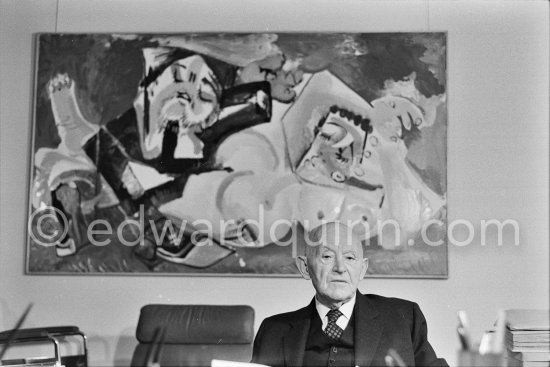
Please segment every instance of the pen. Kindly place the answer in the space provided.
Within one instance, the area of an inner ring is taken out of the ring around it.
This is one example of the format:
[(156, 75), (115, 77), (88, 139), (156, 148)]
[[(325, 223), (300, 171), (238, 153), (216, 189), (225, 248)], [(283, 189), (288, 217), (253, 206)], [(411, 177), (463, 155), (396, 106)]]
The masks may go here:
[(385, 361), (386, 367), (395, 367), (395, 364), (393, 359), (390, 355), (386, 355), (385, 357)]
[(506, 325), (506, 314), (504, 310), (499, 310), (497, 318), (495, 325), (495, 333), (491, 345), (491, 353), (497, 354), (502, 352), (504, 344), (505, 331)]
[(15, 326), (9, 334), (7, 338), (3, 348), (0, 351), (0, 365), (2, 364), (1, 362), (3, 357), (5, 353), (12, 341), (16, 338), (17, 334), (26, 318), (31, 309), (33, 305), (34, 304), (30, 303), (25, 310), (21, 316), (18, 320)]
[(461, 345), (461, 347), (462, 349), (467, 351), (470, 350), (471, 346), (469, 341), (469, 337), (468, 334), (464, 328), (459, 326), (458, 328), (457, 326), (457, 331)]
[(459, 310), (457, 313), (459, 324), (457, 328), (457, 331), (461, 345), (463, 350), (470, 350), (471, 348), (468, 321), (467, 316), (465, 311)]
[(385, 360), (386, 366), (391, 367), (406, 367), (406, 365), (401, 357), (394, 348), (390, 348), (387, 353)]

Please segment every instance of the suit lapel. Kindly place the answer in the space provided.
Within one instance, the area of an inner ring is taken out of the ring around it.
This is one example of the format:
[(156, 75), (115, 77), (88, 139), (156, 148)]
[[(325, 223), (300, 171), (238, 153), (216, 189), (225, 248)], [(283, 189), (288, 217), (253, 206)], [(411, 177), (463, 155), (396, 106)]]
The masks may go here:
[(313, 311), (315, 307), (314, 299), (310, 305), (303, 309), (303, 311), (295, 320), (290, 323), (290, 329), (284, 337), (284, 350), (285, 366), (302, 366), (305, 352), (305, 349), (310, 327), (310, 319), (314, 316)]
[(380, 341), (384, 326), (381, 320), (378, 316), (378, 312), (368, 299), (359, 292), (357, 292), (356, 302), (354, 310), (355, 316), (355, 348), (355, 365), (363, 367), (370, 366)]

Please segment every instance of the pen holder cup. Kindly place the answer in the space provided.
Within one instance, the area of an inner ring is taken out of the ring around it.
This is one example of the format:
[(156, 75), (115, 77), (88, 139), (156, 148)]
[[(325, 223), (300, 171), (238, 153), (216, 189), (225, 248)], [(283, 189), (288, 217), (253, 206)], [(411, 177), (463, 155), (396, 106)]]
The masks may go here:
[(475, 351), (470, 351), (460, 350), (458, 354), (458, 360), (457, 367), (506, 367), (505, 360), (503, 354), (481, 354)]

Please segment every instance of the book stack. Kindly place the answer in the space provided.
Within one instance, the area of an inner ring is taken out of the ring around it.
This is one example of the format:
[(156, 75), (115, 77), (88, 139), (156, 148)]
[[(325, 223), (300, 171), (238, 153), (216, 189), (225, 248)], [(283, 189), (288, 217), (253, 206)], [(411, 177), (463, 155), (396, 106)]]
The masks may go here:
[(507, 351), (508, 367), (550, 367), (550, 310), (529, 310), (513, 309), (506, 311), (506, 320), (505, 343)]

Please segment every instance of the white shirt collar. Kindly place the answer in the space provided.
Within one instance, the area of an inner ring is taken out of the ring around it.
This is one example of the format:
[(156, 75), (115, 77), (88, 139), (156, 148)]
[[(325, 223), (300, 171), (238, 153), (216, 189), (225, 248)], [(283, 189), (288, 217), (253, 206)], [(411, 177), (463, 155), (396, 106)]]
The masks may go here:
[[(356, 294), (354, 294), (352, 298), (347, 302), (342, 305), (339, 309), (343, 315), (335, 322), (340, 328), (345, 329), (348, 323), (351, 318), (356, 300)], [(329, 308), (319, 302), (315, 296), (315, 306), (320, 318), (322, 322), (322, 328), (324, 329), (328, 323), (328, 319), (326, 315), (330, 310)]]

